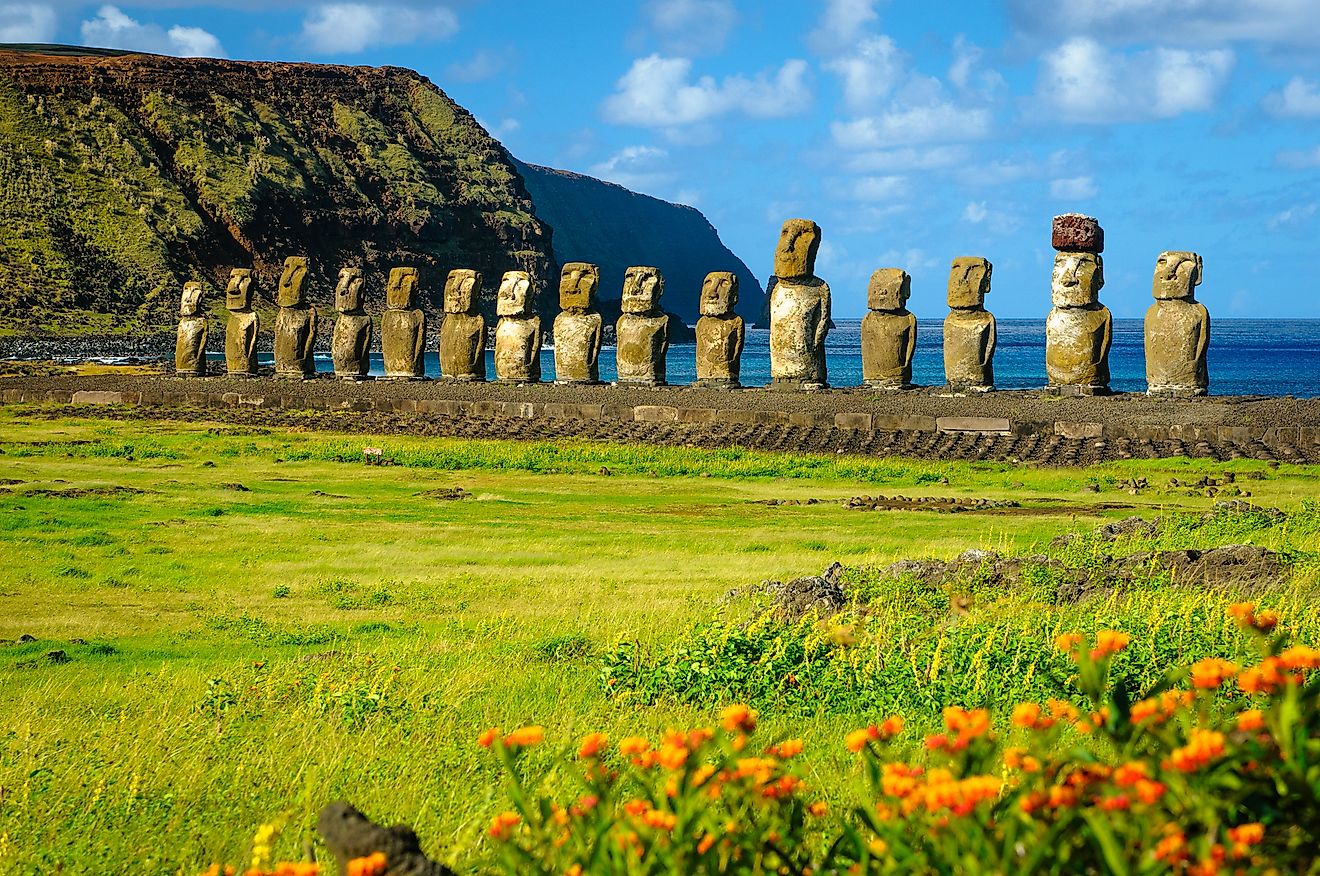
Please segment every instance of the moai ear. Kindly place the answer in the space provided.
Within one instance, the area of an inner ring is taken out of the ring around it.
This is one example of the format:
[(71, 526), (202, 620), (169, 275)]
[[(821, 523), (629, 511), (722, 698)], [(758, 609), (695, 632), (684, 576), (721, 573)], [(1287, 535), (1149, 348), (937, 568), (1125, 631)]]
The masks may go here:
[(1198, 252), (1195, 256), (1196, 268), (1193, 284), (1195, 286), (1201, 285), (1203, 277), (1203, 258)]

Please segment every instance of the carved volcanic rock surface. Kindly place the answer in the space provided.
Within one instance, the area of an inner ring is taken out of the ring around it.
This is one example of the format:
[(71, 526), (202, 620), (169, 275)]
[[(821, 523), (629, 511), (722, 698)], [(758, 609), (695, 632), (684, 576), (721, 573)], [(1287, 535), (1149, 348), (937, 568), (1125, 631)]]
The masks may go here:
[(470, 115), (421, 75), (404, 69), (196, 60), (51, 47), (0, 48), (0, 326), (23, 331), (122, 331), (173, 326), (182, 282), (196, 278), (208, 285), (207, 308), (219, 318), (225, 277), (231, 265), (256, 268), (266, 317), (284, 256), (311, 257), (310, 298), (326, 312), (333, 306), (334, 277), (344, 264), (360, 264), (369, 276), (368, 298), (374, 313), (383, 307), (383, 275), (392, 264), (421, 267), (426, 310), (437, 313), (445, 275), (452, 267), (475, 267), (488, 277), (482, 309), (493, 317), (498, 278), (505, 270), (522, 269), (547, 278), (555, 273), (549, 235), (507, 153)]
[(625, 270), (631, 265), (657, 266), (666, 278), (662, 307), (693, 325), (699, 316), (699, 297), (704, 278), (710, 271), (733, 271), (740, 283), (737, 312), (750, 322), (757, 316), (763, 297), (762, 286), (745, 264), (722, 243), (716, 230), (698, 210), (633, 192), (618, 185), (578, 174), (517, 162), (536, 207), (537, 216), (553, 228), (553, 251), (557, 262), (586, 261), (600, 265), (600, 310), (609, 324), (617, 319)]

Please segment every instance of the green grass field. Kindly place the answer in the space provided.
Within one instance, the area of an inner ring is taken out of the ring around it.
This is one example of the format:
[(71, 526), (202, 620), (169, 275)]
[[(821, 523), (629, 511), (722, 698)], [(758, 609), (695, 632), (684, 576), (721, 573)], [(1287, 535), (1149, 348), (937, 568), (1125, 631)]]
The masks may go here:
[[(717, 616), (720, 598), (732, 588), (819, 572), (833, 560), (861, 570), (906, 557), (949, 557), (971, 547), (1028, 552), (1064, 532), (1089, 530), (1104, 519), (1210, 509), (1213, 499), (1161, 488), (1172, 477), (1260, 472), (1263, 480), (1238, 480), (1257, 504), (1293, 510), (1320, 494), (1316, 468), (1178, 460), (1130, 462), (1087, 469), (1043, 470), (996, 463), (935, 463), (573, 443), (533, 444), (371, 437), (212, 425), (60, 420), (35, 408), (0, 408), (0, 626), (0, 775), (0, 873), (109, 872), (139, 861), (145, 872), (193, 874), (214, 860), (241, 862), (257, 824), (283, 822), (277, 854), (300, 858), (321, 805), (347, 798), (378, 819), (413, 823), (431, 854), (470, 872), (481, 853), (481, 835), (499, 796), (495, 768), (472, 744), (482, 727), (537, 723), (565, 747), (586, 731), (649, 732), (711, 718), (705, 702), (607, 696), (601, 660), (623, 640), (660, 654)], [(838, 738), (874, 713), (860, 698), (856, 710), (762, 707), (765, 726), (805, 736), (820, 787), (852, 781)], [(1016, 499), (1024, 507), (1003, 513), (856, 512), (836, 500), (876, 493)], [(1315, 566), (1307, 564), (1276, 598), (1313, 641)], [(1306, 556), (1320, 550), (1320, 535), (1283, 526), (1234, 534)], [(1026, 620), (1054, 610), (1026, 593), (988, 603), (985, 610)], [(364, 466), (362, 447), (377, 446), (394, 465)], [(927, 605), (904, 622), (933, 627), (940, 610)], [(1134, 497), (1117, 485), (1143, 475), (1152, 487)], [(1144, 617), (1163, 602), (1147, 593), (1131, 603)], [(821, 499), (821, 504), (766, 506), (771, 499)], [(454, 487), (469, 495), (453, 501), (434, 494)], [(1110, 598), (1105, 610), (1123, 616), (1125, 601)], [(1222, 598), (1199, 596), (1198, 612)]]

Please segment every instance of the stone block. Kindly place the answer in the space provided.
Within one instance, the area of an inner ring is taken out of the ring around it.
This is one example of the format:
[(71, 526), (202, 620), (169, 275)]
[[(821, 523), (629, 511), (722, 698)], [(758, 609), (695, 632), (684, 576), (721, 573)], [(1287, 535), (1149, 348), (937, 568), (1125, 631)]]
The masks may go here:
[(631, 422), (634, 421), (634, 410), (633, 406), (619, 403), (610, 403), (612, 404), (602, 405), (602, 419), (613, 420), (619, 420)]
[(44, 393), (44, 399), (37, 399), (51, 402), (59, 404), (72, 404), (73, 392), (69, 390), (52, 390)]
[(789, 424), (796, 427), (810, 428), (820, 425), (829, 425), (831, 421), (827, 413), (819, 415), (803, 412), (789, 412)]
[(840, 429), (858, 431), (873, 431), (872, 418), (871, 414), (842, 412), (836, 414), (834, 418), (834, 426)]
[(716, 409), (710, 408), (678, 408), (678, 414), (677, 421), (685, 423), (697, 423), (704, 424), (714, 422), (717, 413)]
[(1252, 429), (1246, 426), (1224, 426), (1217, 427), (1217, 440), (1222, 442), (1249, 443), (1253, 440)]
[(633, 420), (637, 422), (678, 422), (678, 408), (671, 406), (649, 405), (633, 406)]
[(1055, 434), (1055, 421), (1050, 421), (1023, 420), (1011, 422), (1011, 432), (1016, 436), (1030, 436)]
[(790, 417), (788, 413), (783, 411), (756, 411), (754, 422), (758, 424), (781, 425), (788, 425), (790, 422)]
[(1052, 247), (1059, 251), (1073, 252), (1102, 253), (1104, 248), (1104, 232), (1096, 218), (1074, 213), (1054, 216), (1052, 228)]
[(1064, 438), (1073, 439), (1093, 439), (1102, 437), (1104, 433), (1104, 428), (1102, 424), (1094, 422), (1087, 422), (1059, 420), (1054, 422), (1054, 434)]
[(464, 415), (464, 403), (458, 401), (446, 400), (425, 399), (416, 401), (417, 413), (426, 415), (456, 417)]
[(391, 399), (383, 398), (378, 401), (378, 409), (383, 410), (387, 410), (383, 405), (388, 404), (388, 409), (391, 413), (406, 414), (410, 414), (418, 412), (418, 402), (416, 399), (400, 398)]
[(912, 431), (933, 432), (938, 430), (936, 418), (931, 416), (913, 415), (873, 414), (872, 419), (873, 428), (878, 431)]
[(1152, 424), (1139, 424), (1133, 428), (1133, 438), (1137, 440), (1146, 441), (1164, 441), (1170, 438), (1170, 427), (1164, 425)]
[(1273, 427), (1265, 430), (1261, 439), (1264, 444), (1277, 446), (1284, 445), (1298, 445), (1301, 440), (1299, 427)]
[(935, 420), (939, 432), (966, 432), (1004, 434), (1011, 434), (1011, 422), (1004, 418), (980, 417), (940, 417)]
[(543, 415), (548, 418), (561, 419), (590, 420), (601, 420), (604, 413), (604, 406), (597, 404), (546, 403), (543, 408)]
[(0, 401), (7, 403), (16, 403), (22, 401), (22, 391), (17, 389), (6, 389), (0, 392)]
[(80, 390), (73, 393), (71, 403), (76, 404), (124, 404), (123, 393), (115, 391)]
[(1298, 443), (1305, 446), (1320, 444), (1320, 427), (1299, 427), (1298, 432)]
[(755, 425), (758, 421), (756, 415), (759, 412), (744, 410), (739, 410), (717, 409), (714, 422), (724, 425)]
[(1168, 437), (1185, 441), (1218, 441), (1218, 427), (1213, 425), (1191, 424), (1170, 424)]
[(333, 410), (360, 412), (371, 412), (375, 410), (375, 404), (373, 400), (357, 398), (358, 399), (347, 399), (330, 403)]

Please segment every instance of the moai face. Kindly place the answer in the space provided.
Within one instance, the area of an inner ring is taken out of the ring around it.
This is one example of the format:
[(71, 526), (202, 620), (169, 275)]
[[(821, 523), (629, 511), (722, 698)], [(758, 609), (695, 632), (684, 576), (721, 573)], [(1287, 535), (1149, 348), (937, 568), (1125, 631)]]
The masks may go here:
[(531, 279), (528, 273), (521, 271), (510, 271), (503, 274), (497, 297), (497, 315), (501, 317), (524, 317), (533, 315), (531, 306)]
[(200, 283), (193, 281), (188, 281), (184, 286), (182, 291), (179, 314), (184, 317), (193, 317), (198, 316), (204, 289)]
[(1165, 251), (1159, 256), (1154, 273), (1153, 294), (1157, 300), (1181, 299), (1194, 300), (1194, 288), (1202, 282), (1203, 263), (1202, 258), (1194, 252), (1182, 251)]
[(304, 303), (304, 293), (303, 288), (308, 268), (308, 260), (304, 257), (290, 257), (285, 260), (282, 274), (279, 283), (276, 304), (281, 307), (301, 307)]
[(1099, 302), (1099, 293), (1104, 284), (1102, 257), (1096, 254), (1081, 252), (1061, 252), (1056, 255), (1052, 279), (1052, 304), (1060, 308), (1093, 306)]
[(906, 271), (896, 268), (882, 268), (876, 270), (871, 276), (868, 286), (868, 306), (869, 310), (894, 311), (903, 310), (910, 297), (911, 278)]
[(773, 266), (775, 275), (784, 280), (814, 275), (815, 261), (821, 240), (821, 229), (815, 222), (804, 219), (790, 219), (783, 223)]
[(703, 283), (700, 299), (700, 315), (717, 317), (731, 314), (738, 301), (738, 278), (733, 272), (712, 272), (707, 275)]
[(475, 270), (465, 269), (455, 269), (448, 275), (444, 292), (444, 312), (454, 314), (466, 314), (472, 312), (480, 292), (482, 279), (482, 275)]
[(252, 302), (253, 277), (251, 269), (232, 269), (226, 289), (226, 308), (231, 311), (242, 311), (250, 309)]
[(571, 262), (564, 265), (561, 273), (560, 292), (560, 307), (564, 310), (576, 309), (589, 310), (595, 306), (599, 284), (599, 269), (596, 265), (580, 262)]
[(986, 259), (979, 257), (963, 257), (953, 260), (948, 285), (948, 305), (954, 309), (975, 309), (983, 306), (985, 297), (990, 291), (992, 271), (992, 264)]
[(394, 310), (404, 310), (413, 308), (419, 279), (419, 272), (417, 268), (399, 267), (390, 271), (386, 293), (386, 303), (388, 308)]
[(363, 273), (360, 268), (352, 267), (341, 268), (336, 289), (336, 309), (343, 313), (349, 313), (359, 310), (362, 306), (362, 291), (364, 283)]
[(659, 308), (659, 304), (663, 291), (663, 278), (659, 269), (652, 267), (634, 266), (627, 269), (624, 280), (621, 303), (621, 312), (626, 314), (647, 315), (655, 313)]

